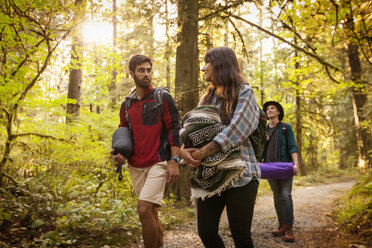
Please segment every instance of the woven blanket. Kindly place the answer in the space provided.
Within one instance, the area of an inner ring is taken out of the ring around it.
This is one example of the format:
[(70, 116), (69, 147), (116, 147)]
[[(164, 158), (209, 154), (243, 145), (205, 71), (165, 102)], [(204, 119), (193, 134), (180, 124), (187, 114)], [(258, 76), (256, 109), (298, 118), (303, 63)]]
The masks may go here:
[[(197, 169), (193, 169), (191, 175), (191, 180), (192, 198), (204, 198), (219, 194), (228, 187), (231, 181), (237, 179), (243, 175), (245, 167), (244, 163), (240, 157), (240, 144), (226, 152), (218, 152), (211, 156), (204, 158), (201, 164)], [(219, 110), (216, 106), (204, 105), (196, 108), (185, 115), (182, 121), (182, 128), (180, 132), (181, 139), (186, 148), (200, 148), (212, 141), (215, 136), (223, 130), (225, 126), (221, 124)]]

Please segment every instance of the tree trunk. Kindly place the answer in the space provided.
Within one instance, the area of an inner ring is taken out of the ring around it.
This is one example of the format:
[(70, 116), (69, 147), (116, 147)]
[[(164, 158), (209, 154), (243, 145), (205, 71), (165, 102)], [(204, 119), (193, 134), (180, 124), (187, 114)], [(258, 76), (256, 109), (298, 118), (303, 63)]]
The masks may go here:
[[(178, 33), (177, 40), (178, 45), (176, 52), (176, 66), (175, 89), (175, 96), (178, 108), (182, 116), (188, 111), (192, 109), (197, 105), (199, 96), (198, 91), (198, 76), (199, 72), (198, 53), (198, 21), (197, 23), (198, 15), (198, 0), (178, 0), (178, 25), (180, 32)], [(180, 198), (185, 198), (188, 202), (190, 198), (190, 169), (181, 167), (180, 170), (180, 178), (178, 184), (171, 186), (177, 191), (173, 191), (170, 187), (167, 192), (172, 192)]]
[[(83, 44), (82, 36), (81, 31), (81, 25), (78, 25), (76, 32), (73, 34), (72, 41), (71, 55), (70, 70), (68, 90), (68, 99), (72, 99), (76, 101), (75, 103), (67, 103), (67, 123), (70, 123), (76, 121), (80, 114), (80, 104), (81, 90), (82, 74), (80, 58), (82, 56)], [(75, 0), (75, 6), (82, 5), (82, 0)]]
[(170, 24), (168, 14), (169, 16), (168, 7), (168, 0), (165, 0), (165, 11), (166, 25), (166, 43), (165, 48), (166, 50), (164, 56), (166, 63), (166, 84), (168, 89), (171, 90), (170, 87), (170, 55), (171, 57), (170, 43), (169, 28)]
[(199, 96), (198, 87), (198, 76), (199, 72), (198, 53), (198, 25), (197, 21), (198, 15), (198, 0), (178, 0), (178, 26), (180, 30), (177, 39), (178, 46), (176, 52), (176, 75), (175, 79), (176, 99), (181, 116), (192, 109), (197, 105)]
[[(306, 161), (308, 171), (316, 171), (319, 169), (320, 165), (318, 159), (318, 147), (319, 139), (317, 135), (316, 134), (316, 130), (315, 126), (310, 128), (310, 133), (308, 137), (308, 141), (309, 143), (307, 148), (308, 160)], [(310, 99), (309, 109), (315, 109), (317, 108), (317, 104), (314, 98)], [(324, 110), (323, 106), (322, 105), (322, 110)], [(338, 142), (333, 142), (336, 143)]]
[(354, 117), (354, 121), (356, 129), (357, 144), (358, 150), (358, 167), (362, 169), (369, 168), (372, 166), (372, 156), (368, 153), (372, 148), (372, 138), (368, 131), (367, 125), (363, 125), (361, 124), (368, 121), (363, 111), (364, 108), (367, 102), (366, 87), (366, 82), (362, 78), (362, 69), (360, 60), (359, 55), (359, 46), (357, 42), (350, 32), (354, 31), (354, 19), (351, 7), (350, 9), (350, 13), (347, 17), (347, 22), (345, 25), (345, 29), (352, 29), (349, 32), (349, 42), (347, 48), (347, 53), (349, 64), (351, 76), (351, 80), (357, 84), (356, 86), (351, 89), (352, 93), (352, 97)]
[(112, 21), (113, 27), (113, 66), (112, 77), (109, 89), (111, 98), (112, 107), (113, 109), (116, 104), (117, 100), (116, 85), (117, 74), (118, 74), (116, 70), (116, 60), (115, 62), (116, 57), (117, 39), (117, 11), (116, 0), (113, 0), (113, 17)]
[[(154, 59), (154, 21), (155, 11), (153, 10), (150, 11), (152, 12), (148, 12), (149, 16), (147, 18), (147, 29), (148, 33), (147, 45), (145, 48), (145, 54), (151, 58), (152, 59)], [(156, 4), (154, 2), (154, 0), (151, 0), (151, 6), (156, 6)]]
[(13, 128), (13, 122), (16, 114), (16, 110), (13, 112), (9, 113), (8, 112), (6, 118), (7, 116), (6, 129), (7, 133), (5, 145), (2, 154), (2, 159), (0, 162), (0, 187), (4, 186), (3, 185), (3, 176), (5, 172), (5, 167), (9, 159), (9, 158), (11, 151), (12, 142)]
[[(301, 108), (301, 97), (300, 93), (298, 89), (296, 89), (296, 142), (298, 149), (298, 158), (299, 168), (301, 175), (307, 175), (307, 170), (302, 157), (302, 129)], [(296, 70), (300, 69), (300, 65), (298, 61), (295, 64), (295, 68)], [(295, 56), (297, 59), (298, 55), (298, 52), (299, 51), (295, 50)], [(294, 38), (294, 42), (297, 46), (297, 40), (295, 36)], [(299, 84), (298, 78), (296, 83), (297, 83), (298, 88), (300, 83)]]
[[(263, 36), (262, 38), (262, 33), (259, 33), (260, 38), (259, 41), (260, 47), (260, 51), (259, 55), (260, 57), (260, 101), (262, 107), (264, 103), (264, 87), (263, 64), (263, 47), (262, 42)], [(262, 10), (260, 10), (259, 18), (260, 22), (260, 26), (262, 26)]]

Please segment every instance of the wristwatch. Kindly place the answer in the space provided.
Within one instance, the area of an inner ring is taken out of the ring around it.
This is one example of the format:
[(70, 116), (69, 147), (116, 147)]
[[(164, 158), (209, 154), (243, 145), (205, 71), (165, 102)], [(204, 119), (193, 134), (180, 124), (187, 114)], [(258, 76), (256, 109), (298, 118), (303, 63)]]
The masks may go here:
[(173, 160), (177, 162), (175, 163), (179, 163), (181, 161), (181, 157), (177, 155), (176, 156), (172, 156), (169, 160)]

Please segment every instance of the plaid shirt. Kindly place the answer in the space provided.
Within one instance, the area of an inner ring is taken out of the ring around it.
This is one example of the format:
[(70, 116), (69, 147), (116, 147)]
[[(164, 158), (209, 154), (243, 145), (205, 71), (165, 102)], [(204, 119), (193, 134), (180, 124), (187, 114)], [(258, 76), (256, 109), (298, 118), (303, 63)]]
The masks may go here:
[(261, 176), (261, 172), (256, 159), (252, 145), (248, 137), (257, 128), (259, 121), (259, 115), (260, 111), (255, 99), (253, 90), (251, 86), (245, 83), (241, 88), (239, 94), (238, 103), (230, 123), (223, 131), (216, 136), (213, 140), (220, 145), (223, 152), (226, 152), (236, 145), (241, 144), (241, 157), (246, 166), (243, 178), (236, 180), (231, 183), (231, 187), (240, 187), (249, 183), (255, 177), (258, 181)]

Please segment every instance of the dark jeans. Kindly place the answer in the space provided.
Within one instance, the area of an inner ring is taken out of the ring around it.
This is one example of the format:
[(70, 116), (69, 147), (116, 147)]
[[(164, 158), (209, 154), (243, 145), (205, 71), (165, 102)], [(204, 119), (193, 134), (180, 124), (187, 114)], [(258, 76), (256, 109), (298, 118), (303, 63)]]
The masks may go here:
[(289, 178), (291, 179), (282, 179), (278, 180), (274, 179), (270, 179), (268, 180), (274, 196), (274, 203), (279, 223), (285, 224), (292, 225), (294, 221), (293, 210), (293, 205), (291, 193), (292, 189), (292, 185), (293, 177)]
[(231, 232), (236, 248), (243, 248), (254, 247), (251, 237), (251, 226), (254, 208), (254, 203), (256, 198), (258, 187), (258, 180), (253, 180), (245, 186), (235, 188), (231, 188), (222, 192), (221, 196), (217, 195), (203, 200), (199, 198), (197, 202), (197, 213), (198, 229), (199, 235), (203, 243), (206, 248), (221, 248), (225, 247), (223, 242), (218, 233), (220, 218), (224, 208), (226, 206), (229, 224)]

